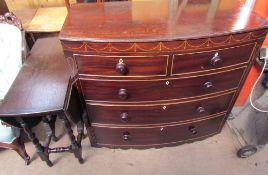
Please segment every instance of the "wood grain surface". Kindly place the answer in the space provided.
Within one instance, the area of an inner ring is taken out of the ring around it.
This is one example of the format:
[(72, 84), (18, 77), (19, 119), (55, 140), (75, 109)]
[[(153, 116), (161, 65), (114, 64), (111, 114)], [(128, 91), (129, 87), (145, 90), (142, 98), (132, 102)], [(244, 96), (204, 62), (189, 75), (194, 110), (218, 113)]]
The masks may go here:
[[(117, 2), (105, 3), (83, 4), (74, 4), (70, 10), (60, 35), (61, 40), (89, 41), (124, 42), (129, 42), (164, 41), (168, 41), (176, 39), (183, 39), (197, 38), (241, 32), (250, 31), (262, 28), (267, 27), (267, 23), (264, 19), (252, 12), (246, 7), (238, 1), (220, 0), (218, 4), (225, 4), (229, 3), (232, 5), (220, 6), (214, 6), (210, 0), (191, 0), (185, 4), (180, 0), (175, 1), (161, 1), (161, 4), (157, 5), (158, 2), (147, 2), (141, 1), (135, 2)], [(159, 13), (158, 7), (167, 6), (165, 13)]]
[(59, 111), (63, 109), (69, 81), (70, 75), (68, 71), (66, 60), (64, 58), (63, 52), (59, 40), (56, 38), (45, 38), (37, 41), (32, 49), (28, 58), (23, 65), (17, 77), (13, 83), (5, 98), (0, 106), (0, 117), (7, 117), (19, 115), (31, 116), (30, 114), (35, 115), (48, 113), (51, 111)]

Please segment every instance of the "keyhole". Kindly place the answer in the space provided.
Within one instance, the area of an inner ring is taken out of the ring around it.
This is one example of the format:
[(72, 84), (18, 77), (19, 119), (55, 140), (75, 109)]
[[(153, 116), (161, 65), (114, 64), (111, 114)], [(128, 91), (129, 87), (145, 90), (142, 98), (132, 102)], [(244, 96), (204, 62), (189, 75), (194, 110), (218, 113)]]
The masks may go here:
[(120, 58), (119, 61), (119, 63), (123, 63), (124, 62), (122, 58)]

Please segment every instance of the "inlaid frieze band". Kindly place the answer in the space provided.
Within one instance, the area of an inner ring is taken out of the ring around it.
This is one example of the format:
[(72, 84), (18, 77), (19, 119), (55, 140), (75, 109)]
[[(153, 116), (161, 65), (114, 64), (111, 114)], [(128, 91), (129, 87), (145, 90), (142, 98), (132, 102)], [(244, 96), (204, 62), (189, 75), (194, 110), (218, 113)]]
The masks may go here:
[(255, 40), (261, 38), (266, 35), (267, 31), (265, 30), (261, 30), (263, 31), (251, 32), (226, 36), (215, 37), (211, 37), (203, 39), (196, 39), (182, 40), (166, 42), (160, 42), (144, 43), (140, 42), (140, 43), (136, 42), (124, 43), (124, 47), (119, 43), (103, 43), (85, 42), (87, 41), (79, 42), (63, 41), (62, 43), (64, 50), (81, 51), (109, 52), (151, 52), (156, 51), (160, 52), (165, 51), (184, 51), (188, 50), (206, 48), (210, 48), (246, 42)]

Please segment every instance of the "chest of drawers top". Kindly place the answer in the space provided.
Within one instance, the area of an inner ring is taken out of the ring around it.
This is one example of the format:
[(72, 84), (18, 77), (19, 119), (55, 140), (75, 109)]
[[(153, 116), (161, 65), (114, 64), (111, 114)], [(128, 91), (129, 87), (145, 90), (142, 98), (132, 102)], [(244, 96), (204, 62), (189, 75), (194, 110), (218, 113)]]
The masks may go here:
[(186, 3), (181, 0), (168, 0), (166, 1), (157, 1), (117, 2), (85, 4), (76, 4), (71, 7), (69, 11), (60, 35), (60, 40), (75, 41), (108, 42), (140, 42), (165, 41), (193, 39), (210, 37), (233, 33), (238, 33), (252, 31), (267, 27), (267, 22), (238, 1), (221, 0), (213, 2), (209, 0), (191, 0)]

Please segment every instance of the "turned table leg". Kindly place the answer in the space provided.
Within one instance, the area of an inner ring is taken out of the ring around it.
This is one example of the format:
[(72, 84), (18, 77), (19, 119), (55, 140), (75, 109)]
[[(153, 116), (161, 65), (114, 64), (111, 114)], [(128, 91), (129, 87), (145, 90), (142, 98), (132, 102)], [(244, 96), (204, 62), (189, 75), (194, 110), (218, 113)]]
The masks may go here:
[(49, 121), (49, 125), (52, 131), (52, 140), (56, 142), (58, 139), (55, 134), (55, 124), (57, 117), (57, 115), (48, 115), (47, 117)]
[(24, 143), (21, 138), (22, 137), (18, 137), (18, 138), (14, 140), (11, 144), (13, 145), (13, 149), (24, 159), (26, 165), (29, 165), (30, 161), (30, 157), (27, 153), (25, 149), (25, 147)]
[(53, 166), (52, 162), (49, 159), (49, 155), (47, 151), (45, 149), (39, 142), (39, 141), (36, 137), (35, 135), (31, 130), (26, 122), (20, 117), (18, 117), (17, 120), (20, 124), (22, 128), (23, 128), (25, 133), (26, 133), (28, 137), (32, 142), (34, 144), (38, 154), (41, 159), (41, 160), (46, 162), (49, 167)]
[(55, 122), (56, 118), (51, 116), (45, 116), (43, 117), (42, 118), (43, 124), (46, 131), (47, 136), (46, 137), (45, 147), (48, 148), (51, 142), (51, 138), (53, 141), (57, 141), (57, 137), (55, 135)]
[(52, 130), (49, 124), (48, 118), (45, 116), (43, 117), (42, 118), (43, 124), (46, 131), (46, 139), (44, 147), (48, 148), (50, 144), (52, 136)]
[(84, 123), (81, 119), (77, 124), (77, 130), (78, 134), (77, 138), (77, 142), (82, 149), (81, 144), (82, 140), (84, 136)]
[(82, 119), (87, 131), (87, 135), (90, 142), (93, 147), (96, 143), (96, 139), (92, 128), (89, 120), (87, 114), (86, 110), (84, 110), (82, 117)]
[(63, 112), (60, 116), (61, 119), (63, 120), (65, 128), (66, 128), (67, 132), (68, 135), (71, 142), (72, 150), (74, 154), (74, 155), (79, 161), (79, 163), (83, 163), (82, 152), (81, 145), (78, 144), (73, 133), (73, 131), (71, 127), (70, 123), (66, 115), (67, 115), (67, 111)]

